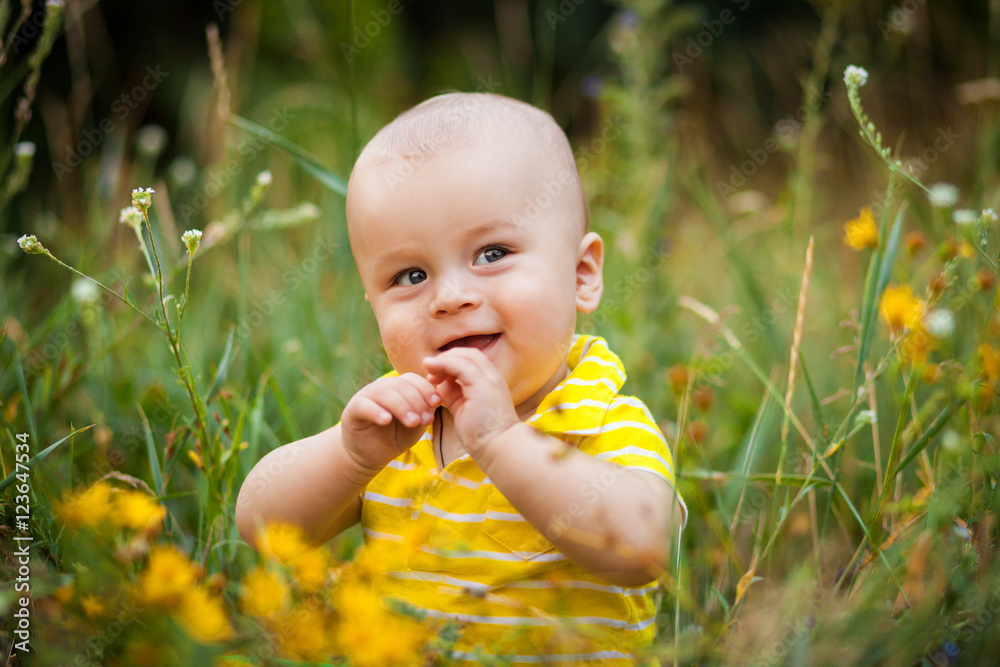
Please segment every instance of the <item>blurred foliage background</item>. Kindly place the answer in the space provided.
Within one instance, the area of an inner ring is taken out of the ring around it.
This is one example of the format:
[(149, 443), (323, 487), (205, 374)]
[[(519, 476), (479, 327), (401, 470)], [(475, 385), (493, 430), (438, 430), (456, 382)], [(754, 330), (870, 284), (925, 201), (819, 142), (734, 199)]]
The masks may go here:
[[(3, 476), (13, 471), (14, 433), (30, 432), (33, 453), (92, 423), (32, 470), (37, 596), (51, 595), (73, 578), (74, 548), (49, 506), (66, 491), (116, 473), (148, 483), (169, 512), (163, 539), (235, 583), (256, 561), (231, 524), (235, 496), (246, 473), (265, 451), (331, 426), (355, 389), (388, 369), (347, 245), (342, 195), (328, 185), (347, 176), (359, 148), (388, 120), (428, 96), (449, 90), (498, 92), (550, 110), (572, 140), (590, 200), (592, 225), (609, 244), (602, 308), (579, 326), (607, 337), (630, 371), (630, 391), (646, 400), (672, 442), (691, 516), (676, 580), (667, 581), (657, 650), (662, 659), (804, 664), (988, 662), (998, 649), (995, 475), (998, 401), (981, 344), (997, 346), (997, 225), (967, 240), (913, 183), (895, 187), (886, 207), (886, 165), (859, 138), (842, 77), (847, 64), (862, 65), (871, 74), (861, 98), (894, 155), (917, 165), (920, 181), (956, 184), (959, 208), (999, 207), (1000, 6), (995, 2), (717, 0), (713, 2), (554, 0), (320, 2), (316, 0), (122, 3), (70, 0), (56, 14), (43, 3), (8, 4), (0, 66), (0, 120), (4, 197), (0, 218), (1, 401), (5, 422)], [(954, 311), (954, 334), (937, 343), (931, 364), (942, 378), (910, 390), (916, 371), (882, 324), (859, 375), (872, 377), (865, 405), (855, 405), (860, 320), (876, 306), (864, 289), (868, 258), (842, 243), (843, 225), (866, 205), (881, 219), (881, 254), (896, 211), (905, 210), (905, 231), (924, 234), (919, 246), (901, 253), (890, 277)], [(152, 312), (160, 306), (135, 234), (118, 220), (136, 186), (156, 189), (150, 220), (169, 293), (180, 299), (187, 262), (181, 232), (204, 229), (207, 240), (194, 261), (182, 339), (208, 424), (206, 445), (171, 348), (125, 304), (45, 258), (22, 254), (17, 239), (31, 233), (55, 256)], [(859, 406), (879, 417), (828, 460), (865, 522), (826, 487), (814, 487), (800, 504), (773, 476), (779, 466), (803, 480), (819, 463), (804, 436), (822, 453), (854, 426)], [(900, 411), (910, 446), (953, 398), (966, 402), (900, 480), (884, 518), (879, 497)], [(799, 349), (803, 366), (789, 407), (802, 423), (783, 436), (783, 406), (805, 250), (811, 236), (816, 248)], [(297, 157), (246, 129), (240, 118), (270, 129), (328, 171), (325, 185)], [(898, 545), (882, 554), (895, 573), (887, 578), (870, 549), (891, 534)], [(690, 296), (723, 316), (714, 326), (682, 304)], [(360, 537), (354, 530), (332, 547), (343, 558), (353, 554)], [(993, 610), (970, 639), (958, 640), (980, 609)], [(2, 500), (7, 534), (14, 530), (12, 487)], [(957, 265), (963, 240), (985, 249)], [(726, 344), (721, 321), (741, 339), (743, 353)], [(896, 593), (909, 585), (909, 606), (900, 611)], [(772, 477), (748, 485), (740, 470)], [(219, 475), (204, 471), (213, 446)], [(953, 287), (934, 292), (938, 274)], [(862, 551), (876, 562), (858, 570)], [(853, 597), (839, 587), (846, 571)]]

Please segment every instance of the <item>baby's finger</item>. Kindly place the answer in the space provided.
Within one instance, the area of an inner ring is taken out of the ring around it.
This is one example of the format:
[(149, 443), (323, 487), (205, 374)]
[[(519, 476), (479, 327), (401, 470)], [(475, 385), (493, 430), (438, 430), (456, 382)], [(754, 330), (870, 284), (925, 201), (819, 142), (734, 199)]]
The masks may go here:
[(356, 423), (372, 423), (382, 426), (388, 425), (392, 421), (393, 417), (386, 409), (370, 398), (363, 396), (358, 396), (350, 403), (350, 409), (346, 411), (344, 417), (346, 421), (353, 421)]
[(436, 385), (441, 396), (443, 404), (450, 407), (459, 399), (463, 396), (462, 389), (460, 385), (452, 379), (446, 378)]
[(449, 377), (463, 385), (468, 386), (474, 383), (477, 378), (483, 374), (477, 371), (477, 367), (473, 360), (462, 354), (464, 350), (460, 348), (456, 348), (432, 357), (428, 357), (423, 360), (424, 365), (431, 375), (437, 377)]
[[(438, 405), (431, 405), (430, 399), (435, 395), (434, 386), (419, 376), (408, 373), (406, 377), (401, 377), (399, 382), (393, 384), (393, 390), (399, 393), (410, 406), (410, 411), (400, 419), (406, 426), (415, 426), (420, 423), (429, 424), (434, 417), (434, 409)], [(417, 421), (413, 420), (414, 415)]]
[(376, 393), (372, 397), (396, 417), (405, 427), (414, 427), (422, 423), (429, 424), (433, 418), (433, 410), (418, 390), (410, 382), (398, 380), (392, 383), (386, 382), (380, 386), (376, 385), (375, 389)]
[(426, 407), (431, 410), (435, 409), (441, 404), (441, 398), (436, 391), (435, 384), (431, 382), (426, 378), (418, 374), (410, 372), (400, 376), (400, 380), (412, 387), (419, 393)]

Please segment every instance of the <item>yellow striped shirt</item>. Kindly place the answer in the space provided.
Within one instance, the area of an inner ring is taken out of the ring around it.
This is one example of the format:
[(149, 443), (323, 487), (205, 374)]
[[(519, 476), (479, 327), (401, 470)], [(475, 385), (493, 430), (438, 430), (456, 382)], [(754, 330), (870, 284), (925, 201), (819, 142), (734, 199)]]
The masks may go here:
[[(451, 462), (439, 473), (433, 452), (433, 423), (416, 445), (393, 461), (370, 482), (362, 496), (362, 528), (367, 552), (378, 555), (381, 571), (376, 587), (379, 594), (399, 598), (424, 611), (429, 618), (453, 620), (462, 624), (461, 638), (454, 647), (453, 658), (475, 662), (477, 652), (501, 655), (514, 662), (588, 662), (592, 664), (632, 664), (629, 649), (651, 643), (655, 630), (654, 582), (633, 589), (613, 585), (585, 571), (557, 550), (549, 540), (524, 519), (467, 454)], [(558, 437), (597, 458), (629, 468), (647, 471), (674, 485), (672, 457), (664, 437), (643, 402), (617, 393), (627, 378), (620, 360), (600, 337), (576, 335), (566, 360), (571, 374), (546, 396), (528, 423), (540, 431)], [(598, 502), (602, 488), (614, 483), (618, 467), (612, 467), (580, 492), (583, 504)], [(558, 525), (572, 525), (572, 516), (567, 514)]]

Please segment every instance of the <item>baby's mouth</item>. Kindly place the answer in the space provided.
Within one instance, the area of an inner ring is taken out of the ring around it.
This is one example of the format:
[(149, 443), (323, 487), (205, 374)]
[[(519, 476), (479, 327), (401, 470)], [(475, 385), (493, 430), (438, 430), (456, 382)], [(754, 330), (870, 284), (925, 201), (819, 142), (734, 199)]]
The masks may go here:
[(496, 333), (492, 334), (474, 335), (459, 338), (448, 343), (440, 348), (440, 352), (457, 347), (472, 347), (481, 350), (485, 350), (493, 345), (494, 342), (499, 339), (501, 334)]

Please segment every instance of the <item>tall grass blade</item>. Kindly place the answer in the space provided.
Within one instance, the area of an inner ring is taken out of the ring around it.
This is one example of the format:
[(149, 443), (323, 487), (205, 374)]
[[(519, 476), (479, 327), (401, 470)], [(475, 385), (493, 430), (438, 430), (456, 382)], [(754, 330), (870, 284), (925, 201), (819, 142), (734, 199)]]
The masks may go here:
[[(877, 311), (877, 302), (879, 294), (876, 290), (883, 260), (882, 244), (877, 251), (872, 254), (866, 276), (860, 318), (861, 330), (855, 376), (854, 386), (855, 390), (860, 386), (864, 373), (864, 364), (867, 359), (868, 350), (873, 332), (873, 316)], [(892, 197), (895, 184), (895, 176), (890, 173), (884, 206), (879, 227), (879, 239), (886, 239), (889, 212), (892, 202)]]
[(13, 356), (18, 385), (24, 405), (25, 414), (28, 424), (29, 432), (34, 437), (38, 432), (33, 409), (26, 385), (26, 382), (23, 370), (23, 366), (19, 355), (15, 349)]
[(224, 351), (211, 385), (206, 395), (205, 401), (211, 401), (220, 389), (228, 373), (232, 360), (232, 352), (235, 334), (235, 326), (231, 326)]
[(164, 492), (164, 487), (162, 471), (153, 437), (148, 420), (140, 404), (136, 404), (142, 419), (146, 443), (148, 457), (156, 494), (159, 496)]
[(957, 399), (945, 407), (916, 442), (911, 446), (906, 455), (901, 458), (893, 474), (894, 475), (904, 468), (926, 448), (929, 443), (942, 429), (948, 422), (959, 407), (964, 403), (964, 399)]
[(324, 186), (335, 193), (346, 196), (346, 182), (339, 176), (319, 162), (317, 158), (308, 154), (303, 148), (266, 128), (237, 115), (233, 115), (229, 118), (231, 123), (255, 135), (276, 147), (281, 149), (290, 154), (297, 164)]
[[(63, 443), (67, 440), (95, 426), (95, 424), (92, 424), (72, 432), (60, 440), (47, 447), (31, 458), (24, 465), (30, 469), (43, 460)], [(14, 471), (12, 472), (0, 482), (0, 494), (13, 483), (18, 473), (16, 465)]]

